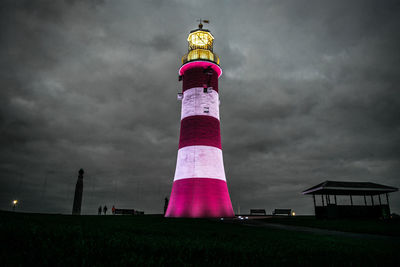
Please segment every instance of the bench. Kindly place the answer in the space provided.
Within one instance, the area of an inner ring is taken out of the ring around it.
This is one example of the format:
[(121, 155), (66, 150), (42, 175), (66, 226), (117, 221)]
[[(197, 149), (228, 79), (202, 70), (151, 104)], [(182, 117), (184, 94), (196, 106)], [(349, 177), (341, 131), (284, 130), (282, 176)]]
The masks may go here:
[(133, 215), (135, 214), (135, 210), (133, 209), (115, 209), (115, 214), (128, 215)]
[(127, 215), (144, 215), (144, 211), (139, 211), (132, 209), (115, 209), (115, 214), (118, 215), (116, 214)]
[(265, 209), (250, 209), (250, 215), (266, 215), (266, 213)]
[(291, 209), (276, 209), (273, 211), (273, 215), (284, 215), (291, 216)]

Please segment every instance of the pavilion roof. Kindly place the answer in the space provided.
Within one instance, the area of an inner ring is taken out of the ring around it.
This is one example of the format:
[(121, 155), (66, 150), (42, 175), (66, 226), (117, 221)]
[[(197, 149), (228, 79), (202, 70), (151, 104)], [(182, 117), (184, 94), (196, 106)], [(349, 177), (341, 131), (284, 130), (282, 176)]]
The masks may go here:
[(320, 195), (324, 194), (335, 195), (376, 195), (388, 193), (398, 191), (398, 188), (393, 187), (379, 184), (370, 182), (355, 182), (333, 181), (325, 181), (306, 190), (301, 193), (304, 194), (313, 194)]

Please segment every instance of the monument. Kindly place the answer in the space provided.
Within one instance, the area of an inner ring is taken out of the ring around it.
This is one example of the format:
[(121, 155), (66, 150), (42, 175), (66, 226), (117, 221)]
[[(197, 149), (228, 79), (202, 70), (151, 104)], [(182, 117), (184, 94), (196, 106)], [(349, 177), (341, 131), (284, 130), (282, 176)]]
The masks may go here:
[(74, 198), (72, 213), (72, 215), (80, 215), (81, 213), (82, 196), (83, 192), (83, 178), (84, 170), (82, 169), (80, 169), (78, 173), (79, 174), (78, 177), (76, 184)]

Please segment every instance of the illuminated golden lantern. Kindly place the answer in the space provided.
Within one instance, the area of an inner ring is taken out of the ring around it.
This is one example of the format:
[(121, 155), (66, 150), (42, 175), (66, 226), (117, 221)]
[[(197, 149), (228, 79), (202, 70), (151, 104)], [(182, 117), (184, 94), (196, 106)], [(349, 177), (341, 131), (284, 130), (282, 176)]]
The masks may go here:
[(187, 39), (188, 43), (188, 53), (182, 57), (182, 64), (192, 61), (197, 60), (204, 60), (213, 62), (219, 65), (219, 58), (213, 51), (213, 44), (214, 38), (212, 34), (207, 29), (203, 29), (203, 25), (200, 23), (198, 29), (191, 31)]

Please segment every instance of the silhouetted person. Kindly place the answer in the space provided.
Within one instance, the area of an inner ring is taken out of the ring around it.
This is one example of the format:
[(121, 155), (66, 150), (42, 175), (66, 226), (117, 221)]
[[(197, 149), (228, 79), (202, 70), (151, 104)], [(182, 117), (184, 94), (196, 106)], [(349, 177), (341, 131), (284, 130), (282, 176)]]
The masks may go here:
[(114, 204), (112, 207), (112, 214), (115, 215), (115, 209), (116, 211)]
[(164, 216), (167, 210), (169, 201), (167, 197), (165, 198), (164, 211)]
[(103, 212), (105, 216), (107, 212), (107, 206), (105, 205), (103, 209)]
[(98, 211), (98, 215), (101, 215), (102, 210), (102, 206), (99, 206)]

